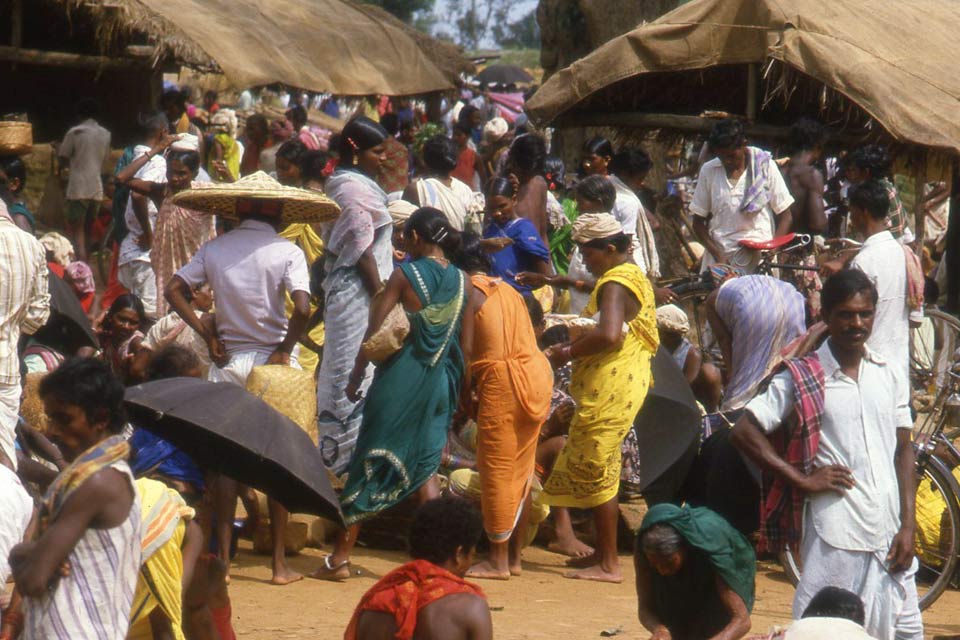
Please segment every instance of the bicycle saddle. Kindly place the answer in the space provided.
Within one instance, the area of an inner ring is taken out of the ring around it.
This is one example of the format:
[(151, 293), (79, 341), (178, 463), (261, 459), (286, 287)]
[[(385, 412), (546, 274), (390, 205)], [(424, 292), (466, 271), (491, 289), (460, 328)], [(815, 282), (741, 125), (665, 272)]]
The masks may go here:
[(773, 250), (778, 249), (788, 244), (794, 240), (797, 234), (795, 233), (788, 233), (788, 234), (773, 238), (767, 241), (739, 240), (738, 244), (742, 247), (753, 250)]

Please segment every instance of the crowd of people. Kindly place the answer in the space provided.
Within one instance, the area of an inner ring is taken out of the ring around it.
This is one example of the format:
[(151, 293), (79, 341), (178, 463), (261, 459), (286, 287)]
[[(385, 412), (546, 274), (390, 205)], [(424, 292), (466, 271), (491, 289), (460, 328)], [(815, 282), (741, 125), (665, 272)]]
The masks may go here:
[[(111, 137), (91, 99), (77, 105), (78, 123), (55, 149), (66, 181), (66, 237), (53, 230), (41, 236), (24, 198), (25, 168), (19, 157), (0, 158), (0, 576), (13, 579), (12, 596), (0, 600), (0, 638), (232, 638), (229, 577), (238, 497), (244, 501), (249, 526), (268, 515), (272, 540), (272, 583), (285, 586), (304, 577), (287, 565), (283, 537), (289, 514), (271, 495), (262, 515), (250, 490), (126, 418), (123, 387), (172, 376), (243, 386), (258, 367), (285, 366), (312, 371), (316, 390), (316, 446), (329, 474), (338, 478), (342, 526), (312, 579), (347, 581), (361, 528), (395, 506), (414, 501), (409, 562), (385, 576), (363, 596), (346, 630), (347, 639), (493, 637), (492, 619), (477, 580), (522, 577), (524, 548), (538, 537), (569, 559), (569, 579), (621, 583), (619, 498), (641, 490), (638, 414), (656, 381), (653, 362), (659, 349), (687, 382), (702, 414), (697, 456), (675, 495), (651, 497), (635, 540), (638, 616), (653, 638), (741, 638), (751, 630), (757, 553), (799, 552), (803, 567), (787, 638), (849, 634), (886, 640), (924, 637), (916, 587), (914, 458), (909, 373), (910, 331), (928, 305), (949, 304), (947, 218), (919, 245), (892, 180), (890, 154), (877, 144), (826, 155), (823, 127), (809, 119), (795, 124), (789, 145), (771, 152), (749, 144), (740, 121), (719, 119), (684, 173), (698, 177), (687, 207), (693, 221), (674, 224), (694, 259), (689, 268), (711, 287), (702, 328), (672, 288), (658, 209), (659, 196), (646, 182), (654, 163), (642, 147), (588, 139), (571, 171), (524, 115), (502, 114), (483, 92), (455, 95), (438, 123), (407, 101), (365, 100), (337, 133), (310, 125), (310, 103), (288, 102), (285, 118), (268, 121), (245, 91), (234, 111), (210, 94), (195, 108), (180, 89), (168, 89), (154, 111), (138, 116), (139, 139), (112, 162)], [(49, 292), (62, 278), (92, 322), (99, 346), (68, 344), (42, 329), (59, 311)], [(784, 258), (799, 268), (757, 273), (765, 251), (793, 232), (818, 237)], [(230, 215), (184, 205), (200, 189), (233, 199)], [(336, 216), (296, 216), (285, 201), (325, 201)], [(929, 186), (922, 205), (938, 212), (950, 195), (942, 184)], [(96, 252), (113, 258), (106, 281), (96, 282), (88, 262)], [(31, 420), (23, 408), (34, 393), (46, 416)]]

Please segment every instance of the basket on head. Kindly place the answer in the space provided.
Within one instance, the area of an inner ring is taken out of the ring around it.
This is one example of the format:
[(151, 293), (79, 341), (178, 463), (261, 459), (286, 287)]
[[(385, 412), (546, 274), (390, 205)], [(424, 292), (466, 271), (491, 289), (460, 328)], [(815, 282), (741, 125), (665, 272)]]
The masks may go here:
[(5, 155), (23, 155), (30, 154), (33, 148), (32, 129), (32, 125), (28, 122), (8, 120), (0, 121), (0, 154)]
[(325, 222), (333, 220), (340, 214), (340, 208), (336, 203), (319, 192), (284, 186), (264, 172), (257, 172), (232, 183), (200, 183), (173, 196), (173, 204), (233, 220), (239, 219), (238, 207), (264, 205), (275, 206), (283, 224)]

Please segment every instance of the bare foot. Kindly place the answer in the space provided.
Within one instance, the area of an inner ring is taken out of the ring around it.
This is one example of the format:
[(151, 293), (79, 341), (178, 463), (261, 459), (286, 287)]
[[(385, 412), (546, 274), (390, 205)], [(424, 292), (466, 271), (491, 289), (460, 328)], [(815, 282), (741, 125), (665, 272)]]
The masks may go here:
[(618, 584), (622, 582), (622, 575), (617, 567), (617, 571), (606, 571), (600, 564), (596, 564), (590, 567), (576, 571), (569, 572), (564, 574), (566, 578), (584, 580), (612, 583)]
[(592, 554), (586, 556), (570, 558), (564, 563), (569, 567), (580, 569), (591, 567), (600, 563), (601, 559), (598, 553), (594, 551)]
[(555, 542), (549, 543), (548, 550), (573, 558), (580, 558), (589, 556), (594, 553), (594, 549), (574, 537), (573, 539), (559, 539)]
[(274, 572), (271, 582), (272, 584), (281, 586), (290, 584), (302, 580), (304, 576), (297, 572), (293, 571), (287, 567), (285, 567), (279, 571)]
[(466, 574), (467, 578), (482, 579), (509, 580), (511, 573), (510, 569), (504, 572), (496, 568), (487, 561), (483, 561), (475, 565), (468, 570)]
[(350, 576), (350, 570), (349, 561), (345, 561), (339, 565), (330, 563), (326, 558), (324, 564), (314, 571), (307, 575), (308, 577), (321, 580), (336, 581), (342, 581), (347, 580)]
[(522, 575), (522, 567), (519, 562), (511, 565), (509, 570), (511, 576), (518, 577)]

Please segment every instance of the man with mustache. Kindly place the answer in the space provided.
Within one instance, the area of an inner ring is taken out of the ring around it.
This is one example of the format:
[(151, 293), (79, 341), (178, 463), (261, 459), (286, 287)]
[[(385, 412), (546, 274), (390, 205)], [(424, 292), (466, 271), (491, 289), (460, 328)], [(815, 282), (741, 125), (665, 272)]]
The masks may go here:
[(830, 337), (811, 354), (785, 362), (785, 369), (774, 376), (766, 390), (746, 405), (746, 413), (736, 422), (731, 441), (765, 471), (761, 508), (761, 549), (780, 551), (786, 543), (799, 550), (804, 569), (794, 600), (794, 617), (798, 619), (816, 593), (826, 586), (838, 586), (860, 595), (866, 606), (866, 629), (875, 639), (888, 640), (924, 637), (915, 581), (917, 565), (913, 550), (915, 482), (908, 386), (902, 367), (869, 348), (868, 342), (878, 309), (878, 293), (870, 278), (858, 269), (846, 269), (828, 279), (822, 290), (822, 311)]

